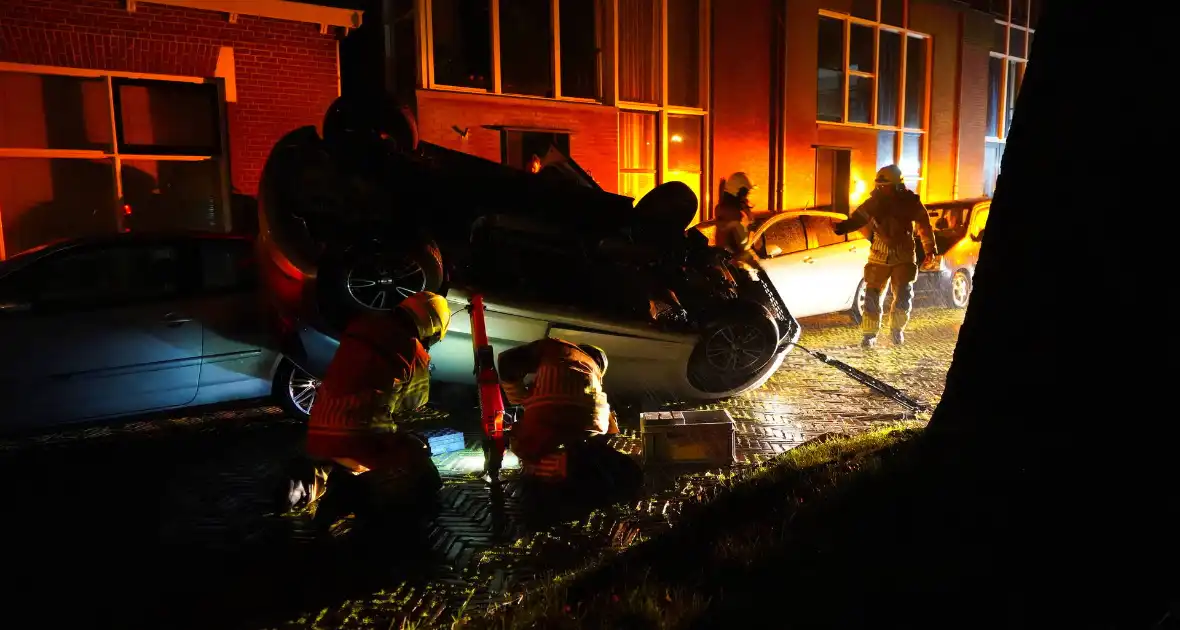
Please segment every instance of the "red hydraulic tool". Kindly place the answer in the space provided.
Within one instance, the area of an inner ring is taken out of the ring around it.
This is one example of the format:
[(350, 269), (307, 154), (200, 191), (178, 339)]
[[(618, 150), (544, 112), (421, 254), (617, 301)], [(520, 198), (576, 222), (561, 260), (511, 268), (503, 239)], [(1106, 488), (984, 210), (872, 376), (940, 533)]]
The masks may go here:
[(505, 406), (495, 365), (493, 349), (488, 340), (485, 321), (485, 307), (482, 295), (476, 294), (471, 296), (469, 307), (474, 354), (475, 373), (479, 394), (479, 401), (485, 438), (483, 447), (485, 464), (484, 473), (493, 482), (497, 481), (505, 450), (504, 426)]

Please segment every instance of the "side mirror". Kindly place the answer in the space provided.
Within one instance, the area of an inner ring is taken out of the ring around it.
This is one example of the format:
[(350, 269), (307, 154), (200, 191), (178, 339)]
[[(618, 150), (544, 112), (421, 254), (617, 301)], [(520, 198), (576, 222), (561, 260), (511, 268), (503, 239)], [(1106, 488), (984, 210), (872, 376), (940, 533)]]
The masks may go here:
[(940, 217), (935, 223), (934, 228), (937, 230), (943, 230), (948, 229), (949, 225), (948, 220), (944, 217)]
[(766, 248), (766, 253), (768, 257), (775, 257), (781, 255), (783, 252), (780, 246), (774, 245), (768, 245)]

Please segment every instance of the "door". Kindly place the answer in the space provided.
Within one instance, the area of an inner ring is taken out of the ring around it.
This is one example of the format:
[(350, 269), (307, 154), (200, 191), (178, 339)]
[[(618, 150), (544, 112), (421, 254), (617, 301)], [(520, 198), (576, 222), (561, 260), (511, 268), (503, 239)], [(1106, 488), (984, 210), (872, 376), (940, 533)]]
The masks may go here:
[(267, 395), (271, 390), (271, 371), (277, 358), (274, 348), (278, 346), (268, 330), (262, 298), (258, 291), (257, 268), (251, 241), (244, 239), (211, 238), (194, 241), (194, 253), (199, 264), (200, 280), (192, 311), (202, 330), (202, 365), (199, 384), (198, 403), (205, 404)]
[(808, 242), (808, 247), (814, 260), (815, 283), (814, 288), (817, 302), (821, 302), (825, 313), (841, 311), (851, 307), (859, 281), (863, 276), (863, 269), (868, 257), (868, 242), (863, 240), (848, 240), (846, 236), (835, 234), (834, 222), (842, 219), (820, 215), (805, 215), (803, 220)]
[(680, 399), (690, 387), (687, 380), (687, 369), (694, 344), (645, 338), (629, 335), (554, 326), (548, 333), (548, 337), (560, 339), (577, 344), (590, 344), (601, 348), (608, 356), (608, 369), (603, 381), (604, 390), (610, 395), (641, 398), (645, 401), (663, 401)]
[(762, 234), (754, 245), (762, 258), (761, 265), (794, 317), (803, 317), (825, 312), (822, 300), (815, 295), (814, 256), (807, 249), (807, 241), (802, 221), (798, 215), (780, 215), (769, 220), (768, 224), (759, 230)]
[(28, 308), (5, 311), (0, 329), (0, 394), (7, 403), (2, 427), (37, 426), (185, 405), (195, 398), (200, 370), (202, 343), (201, 325), (186, 311), (186, 285), (180, 253), (175, 246), (154, 244), (113, 245), (69, 248), (30, 265), (6, 280), (4, 301)]

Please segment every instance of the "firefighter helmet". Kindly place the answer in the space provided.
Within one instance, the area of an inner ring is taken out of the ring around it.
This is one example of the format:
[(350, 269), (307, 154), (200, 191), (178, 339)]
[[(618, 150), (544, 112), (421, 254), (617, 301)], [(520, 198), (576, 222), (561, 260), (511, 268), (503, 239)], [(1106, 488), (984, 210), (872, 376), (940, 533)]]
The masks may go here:
[(724, 180), (724, 192), (734, 196), (740, 196), (743, 189), (747, 191), (753, 190), (758, 187), (753, 183), (745, 172), (735, 172)]
[(604, 376), (607, 370), (608, 364), (608, 360), (605, 351), (598, 347), (590, 344), (579, 344), (577, 347), (593, 359), (600, 369), (600, 375)]
[(904, 183), (904, 178), (899, 166), (891, 164), (882, 168), (876, 173), (875, 184), (879, 186), (898, 186)]
[(452, 315), (451, 310), (445, 298), (429, 291), (421, 291), (406, 298), (399, 306), (400, 310), (408, 314), (417, 329), (419, 339), (427, 348), (440, 341), (445, 337)]

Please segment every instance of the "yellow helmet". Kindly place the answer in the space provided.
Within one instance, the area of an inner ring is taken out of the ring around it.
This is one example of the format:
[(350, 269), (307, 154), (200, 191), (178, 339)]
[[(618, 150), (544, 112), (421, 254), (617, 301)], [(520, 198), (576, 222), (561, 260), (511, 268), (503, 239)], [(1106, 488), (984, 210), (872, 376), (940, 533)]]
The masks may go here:
[(875, 184), (879, 186), (895, 186), (900, 185), (904, 182), (904, 178), (899, 167), (895, 164), (891, 164), (882, 168), (876, 173)]
[(398, 307), (410, 317), (417, 329), (418, 337), (423, 344), (428, 347), (440, 341), (444, 338), (450, 322), (452, 314), (448, 302), (440, 295), (427, 291), (421, 291), (406, 298)]
[(724, 186), (723, 191), (736, 197), (740, 195), (743, 188), (747, 191), (753, 190), (758, 187), (753, 183), (745, 172), (736, 172), (724, 179)]

